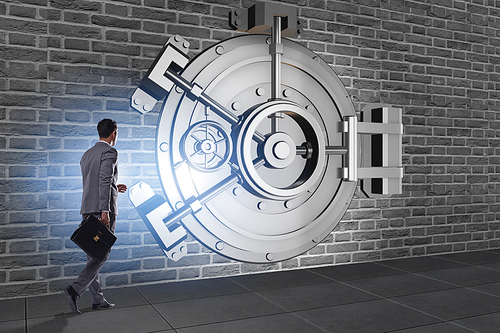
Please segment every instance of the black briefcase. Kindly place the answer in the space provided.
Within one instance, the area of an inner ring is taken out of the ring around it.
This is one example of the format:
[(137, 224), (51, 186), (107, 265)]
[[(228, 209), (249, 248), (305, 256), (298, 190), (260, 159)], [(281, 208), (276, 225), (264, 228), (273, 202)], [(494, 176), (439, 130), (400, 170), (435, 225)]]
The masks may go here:
[(117, 238), (108, 228), (101, 223), (101, 221), (94, 216), (89, 214), (75, 231), (70, 239), (91, 257), (99, 262), (103, 260), (115, 242)]

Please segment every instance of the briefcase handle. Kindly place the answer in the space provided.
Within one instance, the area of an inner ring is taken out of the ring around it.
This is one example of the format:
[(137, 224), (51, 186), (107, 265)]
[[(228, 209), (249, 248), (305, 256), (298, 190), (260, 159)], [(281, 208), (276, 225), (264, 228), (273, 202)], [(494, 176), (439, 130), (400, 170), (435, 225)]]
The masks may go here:
[[(89, 218), (88, 217), (92, 214), (87, 214), (85, 218), (85, 220)], [(109, 223), (106, 227), (109, 229), (110, 229), (110, 225)], [(101, 221), (101, 219), (100, 217), (96, 219), (100, 220), (98, 221)], [(101, 222), (101, 223), (102, 223), (103, 222)], [(103, 226), (104, 226), (104, 225), (103, 224)], [(99, 230), (100, 230), (100, 229), (99, 228)], [(96, 237), (97, 237), (97, 236), (96, 235)], [(96, 239), (96, 241), (97, 241), (97, 240)]]

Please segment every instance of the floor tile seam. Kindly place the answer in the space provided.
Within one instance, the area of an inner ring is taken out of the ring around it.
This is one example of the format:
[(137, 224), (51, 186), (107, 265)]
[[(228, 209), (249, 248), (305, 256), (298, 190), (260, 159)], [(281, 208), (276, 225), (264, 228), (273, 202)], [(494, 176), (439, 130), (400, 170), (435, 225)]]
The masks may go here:
[[(397, 296), (399, 297), (388, 298), (384, 298), (387, 300), (394, 303), (408, 308), (419, 312), (433, 317), (440, 320), (444, 322), (450, 322), (463, 319), (477, 317), (489, 314), (498, 313), (500, 313), (500, 311), (492, 311), (475, 315), (465, 317), (461, 318), (451, 319), (450, 320), (446, 319), (440, 317), (412, 307), (408, 305), (398, 302), (397, 303), (397, 298), (405, 297), (407, 296)], [(435, 292), (431, 292), (423, 293), (424, 294), (431, 293), (440, 292), (438, 291), (433, 291)], [(463, 287), (459, 289), (469, 289)], [(474, 291), (476, 290), (471, 290)]]
[[(412, 272), (411, 271), (400, 268), (393, 267), (386, 264), (384, 264), (384, 262), (375, 262), (375, 264), (388, 268), (389, 268), (401, 271), (407, 273), (414, 273)], [(386, 262), (388, 261), (384, 261)]]
[[(455, 326), (457, 326), (473, 333), (481, 333), (481, 332), (465, 327), (451, 321), (446, 321), (446, 322)], [(422, 328), (440, 324), (445, 323), (445, 322), (439, 322), (441, 323), (434, 323), (423, 325), (422, 325), (411, 327), (412, 329), (415, 328)], [(409, 328), (404, 328), (406, 329), (398, 329), (385, 332), (383, 333), (396, 333), (405, 331)]]
[(428, 316), (429, 316), (438, 320), (441, 322), (446, 322), (449, 321), (445, 319), (435, 315), (431, 314), (419, 309), (414, 308), (408, 305), (398, 302), (391, 298), (384, 298), (385, 300), (393, 303), (397, 305), (402, 306), (404, 307)]
[(454, 319), (446, 320), (449, 322), (455, 322), (461, 320), (473, 318), (480, 317), (484, 316), (499, 313), (500, 315), (500, 310), (498, 311), (491, 311), (479, 314), (473, 315), (468, 316)]
[[(292, 311), (277, 303), (269, 299), (260, 293), (260, 292), (264, 292), (262, 291), (253, 293), (260, 297), (270, 303), (286, 311), (285, 313), (281, 313), (283, 314), (287, 313), (293, 315), (299, 319), (327, 333), (329, 332), (325, 330), (319, 326), (314, 323), (309, 321), (304, 318), (303, 318), (296, 313), (295, 312), (297, 311)], [(288, 288), (284, 288), (282, 289), (286, 289)]]
[[(31, 317), (27, 317), (26, 320), (30, 320), (43, 318), (54, 317), (58, 317), (70, 315), (74, 315), (76, 314), (72, 312), (68, 312), (66, 313), (62, 313), (50, 315), (39, 315)], [(144, 304), (114, 307), (113, 309), (109, 309), (101, 310), (102, 311), (111, 311), (115, 310), (132, 308), (137, 307), (148, 306), (152, 307), (153, 305), (150, 303), (146, 304)], [(80, 310), (84, 312), (81, 313), (96, 313), (97, 311), (90, 308), (84, 308), (79, 307)], [(87, 312), (87, 309), (88, 309), (92, 310)]]
[(212, 325), (228, 323), (241, 321), (253, 319), (269, 317), (287, 314), (289, 314), (293, 315), (297, 317), (303, 321), (313, 325), (314, 326), (320, 329), (326, 333), (330, 333), (329, 332), (320, 327), (313, 323), (308, 321), (305, 319), (290, 311), (288, 311), (284, 313), (278, 313), (261, 315), (235, 319), (229, 320), (224, 320), (216, 321), (208, 323), (178, 327), (173, 328), (173, 329), (176, 333), (178, 329), (179, 330), (189, 328), (200, 327)]
[[(463, 285), (457, 284), (447, 281), (441, 280), (437, 278), (424, 275), (425, 272), (417, 272), (415, 273), (411, 273), (413, 274), (422, 277), (426, 278), (443, 283), (444, 283), (459, 287), (460, 288), (465, 288), (483, 285), (486, 285), (494, 283), (499, 283), (500, 281), (500, 280), (496, 282), (490, 282), (477, 284), (469, 285)], [(470, 265), (471, 267), (475, 265)]]
[(473, 329), (469, 328), (454, 322), (455, 321), (447, 321), (447, 323), (454, 325), (459, 327), (470, 331), (474, 333), (482, 333), (479, 331), (477, 331)]
[[(482, 286), (480, 285), (476, 285), (472, 286), (468, 286), (463, 288), (465, 289), (476, 292), (490, 296), (497, 298), (500, 298), (500, 295), (497, 295), (486, 292), (481, 290), (473, 289), (473, 287)], [(481, 284), (484, 285), (488, 285), (486, 284)]]
[[(470, 266), (475, 266), (475, 264), (472, 264), (468, 262), (458, 260), (458, 259), (445, 258), (441, 257), (439, 258), (436, 256), (437, 259), (445, 260), (447, 261), (464, 264)], [(483, 251), (474, 251), (470, 252), (460, 252), (450, 253), (453, 254), (458, 254), (480, 252), (485, 252)]]
[[(341, 282), (341, 281), (328, 276), (322, 274), (314, 271), (312, 269), (308, 269), (310, 272), (319, 276), (325, 278), (334, 282)], [(333, 267), (332, 265), (331, 267)]]
[(25, 309), (24, 318), (24, 332), (27, 333), (28, 331), (28, 306), (27, 304), (28, 302), (26, 298), (24, 300), (24, 311)]
[(296, 313), (295, 312), (291, 312), (292, 315), (298, 318), (298, 319), (311, 325), (326, 333), (330, 333), (328, 332), (330, 331), (326, 330), (313, 322), (310, 321), (302, 317)]
[(247, 292), (253, 292), (251, 293), (255, 292), (255, 291), (246, 286), (242, 284), (237, 281), (236, 281), (230, 277), (227, 279), (230, 280), (232, 282), (245, 289), (249, 291)]
[[(454, 286), (458, 288), (463, 288), (466, 286), (464, 286), (446, 281), (433, 277), (428, 276), (421, 274), (426, 272), (417, 272), (415, 273), (411, 273), (417, 276), (429, 279), (435, 281), (447, 284)], [(432, 270), (435, 271), (437, 270)], [(429, 272), (428, 270), (427, 272)]]
[[(397, 270), (404, 273), (400, 274), (393, 274), (381, 276), (376, 276), (378, 277), (391, 276), (396, 276), (406, 274), (414, 274), (410, 271), (408, 271), (400, 269), (387, 266), (383, 265), (379, 265), (381, 266)], [(330, 280), (336, 282), (343, 282), (347, 280), (344, 280), (335, 279), (326, 275), (316, 272), (312, 271), (312, 268), (310, 272), (322, 277)], [(348, 280), (349, 281), (360, 280), (365, 278), (355, 278), (357, 279)], [(375, 264), (379, 264), (377, 263), (373, 262)], [(335, 266), (330, 266), (333, 267)], [(374, 278), (376, 277), (371, 277)]]
[[(363, 303), (363, 301), (343, 304), (324, 306), (320, 306), (306, 309), (298, 310), (290, 310), (268, 298), (263, 295), (260, 294), (260, 292), (264, 292), (266, 291), (262, 291), (258, 292), (255, 292), (256, 294), (265, 300), (280, 308), (281, 308), (287, 312), (284, 313), (292, 314), (309, 323), (319, 328), (321, 328), (312, 322), (310, 322), (304, 318), (300, 317), (297, 313), (298, 312), (328, 308), (350, 304)], [(285, 289), (289, 289), (287, 288), (282, 288)]]
[(154, 302), (150, 301), (145, 295), (141, 293), (141, 295), (148, 303), (152, 305), (159, 304), (171, 303), (178, 302), (194, 300), (199, 300), (213, 298), (217, 297), (230, 296), (253, 293), (254, 291), (251, 290), (243, 286), (246, 290), (247, 291), (242, 292), (226, 293), (224, 294), (207, 296), (199, 297), (186, 298), (170, 300)]
[[(474, 266), (485, 269), (496, 272), (500, 272), (500, 269), (496, 269), (488, 267), (482, 266), (485, 265), (490, 265), (488, 264), (480, 264), (478, 265), (474, 265)], [(495, 263), (491, 263), (489, 264), (493, 264)]]
[[(432, 292), (436, 292), (435, 291), (431, 291), (421, 292), (413, 294), (398, 296), (387, 297), (382, 295), (380, 295), (364, 289), (360, 287), (350, 284), (350, 282), (355, 281), (364, 280), (362, 279), (355, 279), (357, 280), (341, 281), (335, 281), (342, 284), (348, 287), (353, 288), (379, 298), (382, 299), (386, 299), (395, 297), (399, 297), (415, 295), (423, 294)], [(457, 285), (439, 280), (420, 275), (420, 274), (408, 272), (407, 274), (409, 275), (413, 275), (425, 278), (427, 278), (434, 281), (447, 284), (454, 287), (456, 288), (445, 289), (443, 290), (448, 290), (455, 289), (464, 288), (463, 286)], [(365, 278), (368, 279), (374, 279), (372, 278)], [(380, 276), (383, 277), (387, 277), (385, 276)], [(436, 290), (439, 291), (441, 290)]]
[(171, 324), (156, 308), (146, 297), (137, 287), (134, 287), (136, 290), (146, 301), (161, 318), (168, 324), (170, 328), (175, 330), (173, 326)]

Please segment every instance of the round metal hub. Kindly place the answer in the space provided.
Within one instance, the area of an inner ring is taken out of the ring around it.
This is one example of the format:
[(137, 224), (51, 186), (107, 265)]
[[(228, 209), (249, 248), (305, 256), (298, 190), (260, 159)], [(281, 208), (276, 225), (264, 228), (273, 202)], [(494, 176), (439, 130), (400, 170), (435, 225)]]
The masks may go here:
[(217, 123), (208, 121), (202, 121), (191, 127), (186, 133), (182, 140), (181, 147), (181, 153), (190, 166), (201, 171), (215, 171), (224, 165), (228, 160), (232, 151), (232, 142), (222, 126)]
[(281, 132), (277, 132), (268, 137), (265, 142), (264, 147), (264, 156), (266, 163), (275, 168), (285, 168), (291, 164), (296, 156), (296, 149), (295, 144), (293, 140), (290, 136), (285, 133)]
[[(245, 117), (241, 130), (238, 136), (236, 153), (241, 172), (247, 183), (262, 197), (279, 200), (298, 196), (313, 188), (314, 184), (318, 182), (325, 166), (326, 159), (324, 139), (322, 133), (322, 129), (313, 116), (294, 103), (286, 101), (271, 101), (258, 107)], [(270, 135), (264, 144), (264, 158), (272, 168), (283, 169), (291, 165), (294, 159), (298, 159), (304, 165), (295, 169), (303, 168), (299, 175), (295, 170), (280, 170), (280, 172), (273, 172), (273, 185), (265, 180), (265, 175), (271, 172), (259, 173), (258, 168), (254, 165), (254, 161), (259, 155), (258, 151), (259, 145), (255, 144), (254, 136), (262, 122), (268, 122), (270, 116), (278, 112), (285, 114), (294, 122), (287, 127), (291, 128), (293, 124), (300, 129), (296, 136), (311, 144), (314, 153), (310, 159), (304, 161), (300, 156), (287, 154), (287, 159), (272, 158), (276, 151), (276, 144), (281, 142), (281, 147), (294, 147), (300, 145), (303, 141), (295, 143), (291, 137), (284, 133), (275, 133)]]
[[(289, 40), (283, 39), (281, 99), (271, 100), (271, 58), (266, 35), (245, 35), (221, 42), (197, 56), (182, 72), (183, 79), (198, 87), (232, 115), (227, 117), (207, 107), (197, 98), (199, 92), (186, 93), (180, 89), (172, 89), (163, 106), (158, 125), (157, 140), (157, 162), (161, 183), (169, 203), (173, 209), (194, 204), (193, 199), (227, 184), (194, 213), (182, 219), (182, 225), (196, 238), (206, 246), (221, 255), (241, 261), (261, 263), (280, 261), (291, 258), (307, 251), (327, 236), (341, 219), (353, 196), (357, 184), (339, 179), (339, 170), (342, 166), (342, 156), (326, 154), (326, 146), (342, 146), (343, 135), (339, 129), (339, 124), (345, 116), (355, 116), (355, 112), (346, 90), (328, 65), (307, 48)], [(308, 154), (298, 155), (297, 150), (299, 146), (308, 147)], [(233, 176), (234, 182), (225, 182)], [(279, 118), (271, 119), (278, 112)]]

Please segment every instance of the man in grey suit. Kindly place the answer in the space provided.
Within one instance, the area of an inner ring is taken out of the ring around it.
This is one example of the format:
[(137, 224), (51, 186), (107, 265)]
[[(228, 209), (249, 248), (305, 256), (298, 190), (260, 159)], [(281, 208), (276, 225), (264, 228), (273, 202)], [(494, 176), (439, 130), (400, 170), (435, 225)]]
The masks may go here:
[[(102, 223), (114, 232), (117, 213), (117, 201), (118, 193), (124, 193), (127, 189), (126, 185), (117, 184), (118, 172), (118, 153), (114, 146), (117, 140), (118, 130), (116, 122), (110, 119), (103, 119), (98, 123), (97, 128), (100, 140), (91, 148), (86, 151), (82, 157), (80, 163), (83, 180), (83, 192), (80, 212), (84, 218), (90, 213), (100, 219)], [(105, 299), (99, 283), (99, 272), (109, 256), (109, 251), (104, 260), (100, 262), (87, 256), (87, 263), (77, 280), (63, 290), (68, 297), (70, 307), (75, 313), (79, 313), (77, 302), (80, 296), (88, 287), (92, 301), (92, 309), (109, 308), (115, 306)]]

